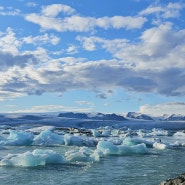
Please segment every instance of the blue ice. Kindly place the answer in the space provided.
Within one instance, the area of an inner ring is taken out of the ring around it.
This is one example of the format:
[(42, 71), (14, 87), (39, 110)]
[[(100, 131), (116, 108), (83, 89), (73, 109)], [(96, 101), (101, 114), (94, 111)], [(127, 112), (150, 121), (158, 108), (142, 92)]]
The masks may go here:
[(41, 166), (49, 164), (65, 164), (66, 162), (65, 158), (61, 155), (60, 155), (55, 152), (51, 150), (45, 150), (37, 149), (32, 152), (28, 151), (22, 154), (9, 154), (3, 158), (0, 162), (0, 166), (13, 166), (30, 167)]

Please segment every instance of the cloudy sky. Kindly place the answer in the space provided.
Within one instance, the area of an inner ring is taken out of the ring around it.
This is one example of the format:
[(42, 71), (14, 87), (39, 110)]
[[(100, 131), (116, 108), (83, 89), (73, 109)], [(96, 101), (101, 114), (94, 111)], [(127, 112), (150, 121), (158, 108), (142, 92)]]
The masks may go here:
[(131, 111), (157, 115), (176, 113), (185, 114), (185, 4), (183, 0), (163, 0), (126, 0), (37, 0), (33, 1), (23, 0), (0, 0), (0, 112), (24, 112), (69, 111), (113, 113), (123, 113)]

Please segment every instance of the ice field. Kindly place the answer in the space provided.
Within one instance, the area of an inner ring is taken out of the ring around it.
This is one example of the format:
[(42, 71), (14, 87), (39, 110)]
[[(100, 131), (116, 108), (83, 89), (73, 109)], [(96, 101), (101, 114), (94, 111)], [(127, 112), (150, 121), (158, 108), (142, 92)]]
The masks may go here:
[(158, 184), (167, 178), (176, 176), (177, 174), (185, 172), (184, 160), (185, 152), (185, 123), (181, 122), (165, 122), (143, 121), (96, 121), (73, 119), (56, 119), (52, 118), (51, 120), (38, 121), (22, 120), (22, 122), (16, 121), (11, 122), (5, 121), (0, 125), (0, 175), (1, 185), (9, 184), (13, 185), (34, 184), (44, 185), (47, 184), (51, 185), (62, 184), (112, 184), (125, 185), (130, 184), (139, 185), (143, 184), (150, 185)]

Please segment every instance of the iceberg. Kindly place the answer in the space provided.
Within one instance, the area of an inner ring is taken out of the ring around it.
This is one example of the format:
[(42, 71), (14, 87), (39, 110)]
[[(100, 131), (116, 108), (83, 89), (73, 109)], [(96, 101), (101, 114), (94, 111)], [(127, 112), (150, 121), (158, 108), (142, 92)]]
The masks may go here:
[(112, 143), (108, 141), (99, 141), (97, 147), (97, 149), (103, 152), (103, 154), (108, 155), (123, 155), (140, 154), (144, 154), (148, 153), (148, 150), (145, 144), (144, 143), (131, 146), (121, 145), (115, 145)]
[(93, 151), (93, 150), (87, 147), (79, 147), (78, 149), (70, 150), (72, 151), (67, 151), (65, 154), (67, 160), (71, 162), (96, 162), (100, 161), (100, 155), (97, 150)]
[(111, 134), (111, 130), (106, 128), (101, 130), (95, 129), (91, 129), (92, 135), (95, 137), (109, 137)]
[(34, 138), (33, 146), (34, 145), (42, 145), (46, 146), (59, 145), (63, 145), (64, 143), (64, 137), (60, 135), (56, 134), (49, 130), (45, 130), (43, 131), (38, 135)]
[(54, 131), (56, 127), (54, 126), (43, 126), (39, 127), (36, 127), (27, 129), (27, 130), (25, 131), (30, 132), (34, 134), (39, 134), (44, 131), (46, 130), (53, 131)]
[(153, 142), (145, 140), (146, 139), (140, 138), (136, 138), (126, 137), (123, 141), (123, 143), (122, 144), (127, 146), (131, 146), (144, 143), (147, 147), (148, 148), (152, 148), (153, 146)]
[(52, 150), (44, 150), (40, 149), (36, 149), (33, 151), (33, 155), (42, 155), (40, 156), (44, 155), (42, 156), (46, 155), (46, 161), (45, 159), (46, 164), (63, 164), (67, 163), (66, 159), (61, 155)]
[(3, 158), (0, 162), (0, 166), (15, 166), (26, 167), (30, 167), (41, 166), (49, 164), (65, 164), (66, 162), (65, 158), (62, 156), (51, 150), (45, 150), (37, 149), (32, 152), (28, 151), (22, 154), (9, 154)]
[(162, 150), (166, 149), (167, 146), (166, 145), (162, 143), (154, 142), (153, 147), (156, 149)]
[(64, 141), (65, 145), (70, 146), (88, 146), (92, 147), (97, 145), (97, 141), (93, 138), (89, 138), (84, 136), (85, 137), (80, 136), (76, 136), (69, 134), (65, 134), (64, 137)]
[(184, 137), (185, 139), (185, 133), (180, 131), (178, 131), (172, 135), (174, 136), (172, 137)]
[(19, 131), (20, 132), (13, 130), (9, 130), (9, 134), (8, 138), (4, 138), (0, 141), (0, 145), (4, 145), (19, 146), (27, 146), (32, 144), (34, 136), (33, 134), (27, 132)]

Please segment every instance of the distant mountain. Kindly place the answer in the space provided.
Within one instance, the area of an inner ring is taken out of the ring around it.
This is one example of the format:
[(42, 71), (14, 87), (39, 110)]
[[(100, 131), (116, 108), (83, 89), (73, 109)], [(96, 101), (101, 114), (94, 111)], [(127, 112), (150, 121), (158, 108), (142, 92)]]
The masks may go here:
[(150, 116), (145, 114), (133, 112), (128, 112), (126, 116), (126, 118), (134, 119), (141, 120), (147, 120), (147, 121), (151, 120), (152, 122), (153, 118)]
[(112, 113), (114, 114), (110, 114), (96, 113), (80, 113), (68, 112), (64, 112), (66, 113), (61, 113), (57, 116), (60, 117), (74, 118), (81, 119), (86, 119), (101, 120), (108, 120), (123, 121), (128, 120), (124, 117), (119, 115)]
[(16, 119), (27, 120), (40, 120), (45, 118), (41, 116), (29, 115), (23, 115), (25, 116), (21, 116)]
[(185, 116), (180, 114), (173, 114), (171, 115), (165, 119), (163, 120), (168, 121), (185, 121)]

